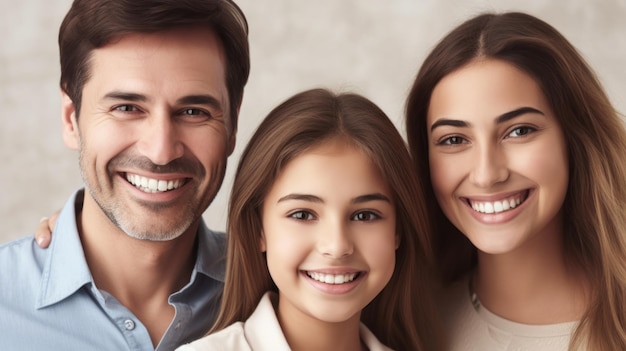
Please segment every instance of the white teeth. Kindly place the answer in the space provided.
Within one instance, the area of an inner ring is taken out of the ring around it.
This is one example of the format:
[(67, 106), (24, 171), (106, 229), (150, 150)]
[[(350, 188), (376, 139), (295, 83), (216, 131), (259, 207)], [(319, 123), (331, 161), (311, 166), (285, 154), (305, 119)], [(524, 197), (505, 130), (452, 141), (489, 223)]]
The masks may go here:
[(493, 203), (489, 203), (489, 202), (484, 204), (485, 213), (494, 213), (494, 207)]
[(510, 210), (515, 208), (522, 203), (522, 199), (520, 196), (516, 196), (516, 197), (500, 201), (488, 202), (479, 202), (470, 200), (471, 207), (478, 212), (490, 214), (495, 213), (499, 213)]
[(306, 272), (307, 275), (313, 279), (328, 284), (342, 284), (350, 282), (354, 280), (357, 274), (355, 273), (340, 274), (338, 275), (332, 274), (328, 274), (316, 272)]
[(170, 180), (162, 180), (154, 179), (132, 174), (127, 173), (126, 177), (129, 182), (142, 191), (150, 193), (163, 192), (181, 187), (184, 183), (184, 179)]
[(497, 213), (502, 212), (503, 210), (503, 204), (500, 202), (495, 202), (493, 206), (494, 211)]

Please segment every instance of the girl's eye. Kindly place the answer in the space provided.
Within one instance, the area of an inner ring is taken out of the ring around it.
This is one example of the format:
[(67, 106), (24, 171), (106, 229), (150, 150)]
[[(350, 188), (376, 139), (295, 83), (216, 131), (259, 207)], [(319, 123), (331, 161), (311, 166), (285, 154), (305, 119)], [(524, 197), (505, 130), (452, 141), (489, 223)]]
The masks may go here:
[(461, 144), (466, 143), (466, 140), (464, 138), (457, 136), (451, 136), (440, 140), (438, 143), (440, 145), (457, 145)]
[(352, 216), (352, 220), (357, 221), (372, 221), (380, 218), (381, 217), (377, 214), (371, 211), (361, 211)]
[(297, 211), (290, 214), (289, 213), (289, 217), (298, 220), (304, 220), (302, 221), (308, 220), (312, 220), (315, 218), (314, 217), (310, 212), (301, 210), (302, 211)]
[(507, 136), (507, 137), (511, 137), (515, 138), (518, 137), (522, 137), (531, 133), (535, 131), (537, 129), (527, 126), (521, 126), (513, 129)]

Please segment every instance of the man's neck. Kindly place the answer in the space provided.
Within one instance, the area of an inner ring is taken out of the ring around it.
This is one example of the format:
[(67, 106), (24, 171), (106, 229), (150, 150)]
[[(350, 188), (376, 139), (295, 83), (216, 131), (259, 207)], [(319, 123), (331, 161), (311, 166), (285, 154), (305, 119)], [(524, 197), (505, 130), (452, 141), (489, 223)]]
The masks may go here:
[(141, 240), (130, 237), (116, 226), (97, 208), (86, 198), (82, 213), (78, 215), (79, 231), (86, 259), (95, 283), (98, 288), (109, 293), (132, 312), (148, 329), (154, 345), (157, 345), (174, 317), (174, 308), (168, 302), (169, 296), (186, 285), (189, 281), (196, 257), (195, 245), (198, 223), (194, 225), (178, 238), (162, 242)]

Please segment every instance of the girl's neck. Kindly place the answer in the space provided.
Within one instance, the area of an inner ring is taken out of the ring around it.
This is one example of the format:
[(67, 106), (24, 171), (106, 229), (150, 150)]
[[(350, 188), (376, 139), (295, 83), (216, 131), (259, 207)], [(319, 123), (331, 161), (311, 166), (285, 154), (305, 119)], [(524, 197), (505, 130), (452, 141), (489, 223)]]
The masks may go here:
[(279, 322), (284, 335), (291, 349), (307, 351), (335, 350), (358, 351), (366, 351), (367, 347), (363, 343), (360, 337), (360, 315), (356, 315), (347, 321), (332, 323), (322, 321), (304, 313), (300, 313), (296, 316), (293, 310), (285, 313), (275, 306), (276, 311)]
[(550, 230), (539, 234), (523, 246), (512, 252), (495, 255), (479, 252), (477, 269), (472, 278), (476, 295), (481, 305), (501, 317), (518, 323), (540, 325), (576, 321), (581, 318), (587, 306), (587, 281), (580, 269), (568, 264), (564, 252), (561, 230)]

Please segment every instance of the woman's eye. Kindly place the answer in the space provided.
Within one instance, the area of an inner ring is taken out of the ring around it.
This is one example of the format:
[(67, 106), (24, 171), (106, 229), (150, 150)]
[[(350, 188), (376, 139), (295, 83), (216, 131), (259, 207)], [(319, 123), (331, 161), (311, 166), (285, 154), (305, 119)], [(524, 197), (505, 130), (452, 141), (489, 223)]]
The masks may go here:
[(352, 220), (357, 221), (372, 221), (380, 218), (381, 217), (377, 214), (371, 211), (361, 211), (352, 216)]
[(521, 137), (529, 134), (535, 131), (535, 128), (534, 128), (527, 126), (522, 126), (514, 129), (508, 134), (508, 137)]
[(289, 217), (294, 219), (301, 220), (312, 220), (315, 218), (314, 217), (310, 212), (306, 211), (297, 211), (290, 214), (289, 213)]
[(457, 136), (451, 136), (440, 140), (438, 144), (443, 145), (454, 145), (463, 144), (465, 141), (465, 139), (461, 137)]

